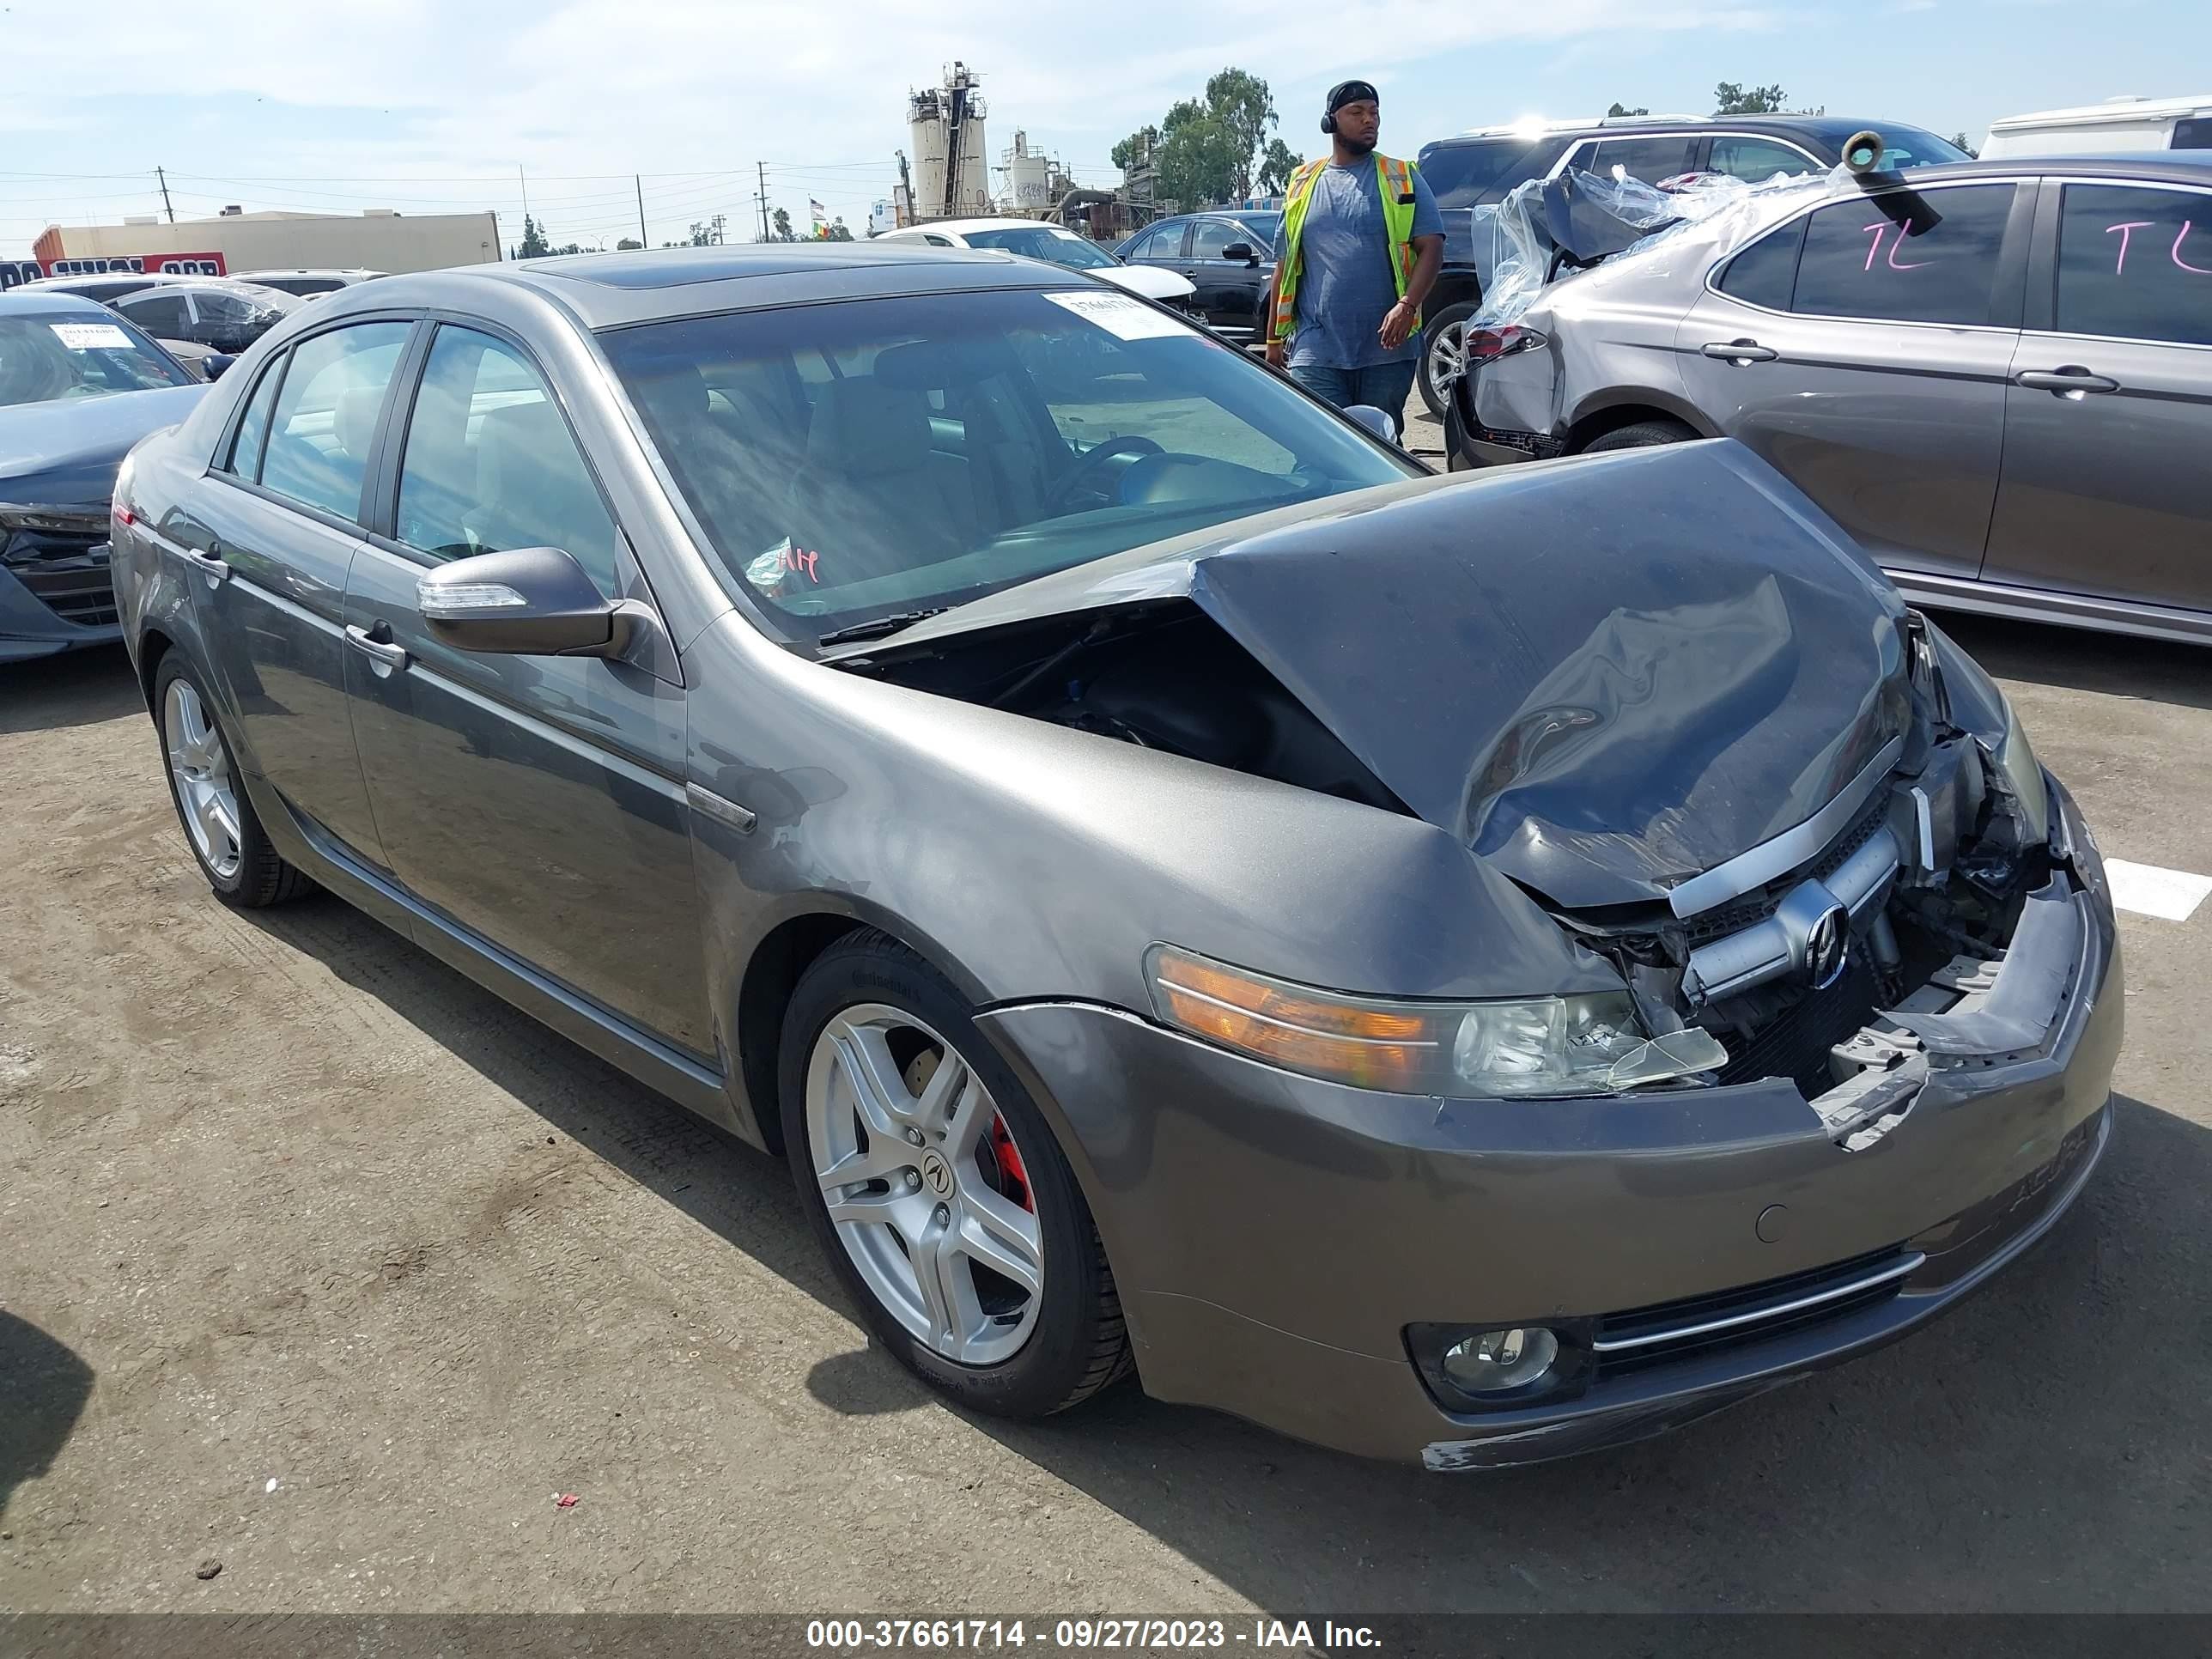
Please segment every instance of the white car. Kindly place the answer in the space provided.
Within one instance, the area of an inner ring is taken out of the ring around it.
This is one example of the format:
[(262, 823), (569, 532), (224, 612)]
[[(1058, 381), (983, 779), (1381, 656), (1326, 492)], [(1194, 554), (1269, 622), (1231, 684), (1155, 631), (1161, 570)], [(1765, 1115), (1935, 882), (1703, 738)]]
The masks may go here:
[(1097, 243), (1066, 228), (1030, 219), (1006, 217), (938, 221), (884, 233), (872, 240), (921, 242), (931, 246), (995, 250), (1092, 273), (1134, 294), (1188, 313), (1194, 319), (1203, 321), (1193, 282), (1178, 273), (1154, 266), (1125, 264)]
[(2196, 96), (2162, 99), (2123, 96), (2096, 104), (2014, 116), (1992, 122), (1980, 155), (1984, 160), (2032, 156), (2101, 155), (2212, 149), (2212, 93)]
[(356, 283), (384, 276), (385, 272), (361, 268), (286, 268), (234, 273), (235, 279), (279, 289), (303, 299), (312, 299)]

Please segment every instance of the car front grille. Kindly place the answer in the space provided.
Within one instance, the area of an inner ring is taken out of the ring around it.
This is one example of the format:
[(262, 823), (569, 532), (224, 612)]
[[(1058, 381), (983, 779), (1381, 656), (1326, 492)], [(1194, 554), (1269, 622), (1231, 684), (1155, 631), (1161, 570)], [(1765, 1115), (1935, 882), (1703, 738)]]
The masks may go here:
[(1924, 1259), (1921, 1253), (1899, 1245), (1819, 1268), (1747, 1286), (1606, 1316), (1597, 1322), (1592, 1343), (1599, 1377), (1615, 1376), (1827, 1322), (1889, 1300)]
[(118, 621), (108, 559), (106, 514), (104, 509), (80, 513), (67, 509), (54, 509), (50, 521), (36, 528), (16, 528), (0, 542), (0, 565), (60, 619), (82, 627), (110, 627)]
[(1828, 988), (1808, 993), (1747, 1038), (1731, 1036), (1723, 1040), (1731, 1059), (1718, 1074), (1723, 1085), (1744, 1083), (1776, 1076), (1789, 1077), (1809, 1100), (1836, 1086), (1830, 1066), (1830, 1050), (1860, 1030), (1876, 1012), (1880, 999), (1873, 973), (1860, 952), (1853, 951), (1845, 972)]

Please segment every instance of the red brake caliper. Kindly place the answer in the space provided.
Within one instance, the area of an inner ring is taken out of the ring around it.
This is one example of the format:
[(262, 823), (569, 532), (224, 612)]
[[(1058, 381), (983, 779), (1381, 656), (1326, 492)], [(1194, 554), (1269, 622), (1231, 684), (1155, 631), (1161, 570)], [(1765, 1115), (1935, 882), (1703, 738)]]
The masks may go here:
[(1006, 1195), (1024, 1210), (1034, 1213), (1034, 1200), (1024, 1164), (1002, 1115), (995, 1114), (988, 1134)]

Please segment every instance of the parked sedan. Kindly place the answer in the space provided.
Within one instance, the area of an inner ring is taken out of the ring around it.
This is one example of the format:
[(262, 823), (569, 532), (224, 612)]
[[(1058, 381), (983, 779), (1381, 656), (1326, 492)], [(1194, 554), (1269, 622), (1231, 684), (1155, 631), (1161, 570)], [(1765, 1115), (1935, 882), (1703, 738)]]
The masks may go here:
[(1017, 1416), (1059, 1411), (1123, 1376), (1334, 1446), (1447, 1468), (1520, 1462), (1657, 1431), (1882, 1341), (1947, 1308), (2039, 1237), (2080, 1190), (2104, 1143), (2122, 1006), (2113, 921), (2096, 846), (1994, 687), (1796, 489), (1734, 444), (1456, 480), (1433, 476), (1213, 336), (1075, 275), (1000, 254), (864, 244), (587, 256), (392, 278), (331, 296), (265, 337), (184, 427), (138, 449), (117, 489), (118, 589), (185, 835), (218, 896), (256, 907), (320, 883), (618, 1066), (791, 1164), (803, 1208), (853, 1303), (886, 1349), (958, 1402)]
[(2212, 161), (2168, 155), (1972, 163), (1778, 196), (1746, 232), (1732, 216), (1666, 236), (1544, 294), (1512, 326), (1471, 340), (1472, 371), (1455, 399), (1450, 442), (1464, 463), (1482, 464), (1729, 434), (1791, 477), (1921, 603), (2184, 640), (2212, 641), (2212, 471), (2203, 460), (2212, 429)]
[(192, 343), (225, 355), (240, 353), (304, 302), (297, 297), (276, 289), (222, 278), (209, 278), (160, 286), (111, 301), (112, 308), (156, 337)]
[(380, 277), (387, 273), (365, 268), (283, 268), (232, 273), (234, 280), (276, 289), (302, 299), (313, 299), (362, 282)]
[(1121, 243), (1115, 253), (1133, 266), (1176, 271), (1195, 285), (1198, 303), (1208, 323), (1227, 337), (1253, 343), (1261, 338), (1260, 309), (1274, 273), (1274, 243), (1281, 216), (1279, 211), (1206, 211), (1160, 221)]
[(938, 221), (886, 233), (873, 240), (988, 250), (1019, 255), (1068, 269), (1086, 271), (1118, 287), (1196, 317), (1201, 314), (1194, 301), (1194, 284), (1173, 272), (1128, 264), (1088, 238), (1060, 226), (1015, 217)]
[(183, 419), (202, 395), (202, 384), (156, 345), (97, 303), (63, 293), (19, 289), (0, 295), (0, 664), (114, 641), (119, 634), (108, 565), (109, 503), (119, 465), (128, 450), (149, 433)]

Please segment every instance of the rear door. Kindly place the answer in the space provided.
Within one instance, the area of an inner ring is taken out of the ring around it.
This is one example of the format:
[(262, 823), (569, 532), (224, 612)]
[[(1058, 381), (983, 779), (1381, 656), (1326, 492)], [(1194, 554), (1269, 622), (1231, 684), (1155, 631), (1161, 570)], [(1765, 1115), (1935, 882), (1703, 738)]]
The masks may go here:
[(374, 866), (386, 862), (361, 773), (343, 687), (341, 616), (348, 571), (362, 540), (362, 498), (384, 403), (413, 325), (404, 320), (364, 321), (307, 336), (268, 361), (209, 472), (195, 483), (158, 531), (172, 547), (195, 558), (210, 582), (193, 584), (195, 603), (246, 763), (337, 847)]
[(556, 545), (575, 556), (609, 598), (652, 599), (548, 380), (520, 343), (477, 328), (440, 323), (394, 414), (371, 538), (355, 561), (346, 605), (345, 678), (362, 761), (392, 868), (412, 895), (449, 920), (635, 1025), (702, 1058), (713, 1056), (684, 781), (685, 701), (672, 660), (664, 679), (641, 667), (597, 659), (474, 654), (432, 636), (416, 609), (416, 583), (427, 569), (469, 553)]
[(2087, 592), (2124, 601), (2212, 610), (2212, 189), (2106, 181), (2048, 182), (2044, 227), (2030, 279), (2028, 315), (2008, 388), (2002, 477), (1984, 574), (1990, 581)]
[(1723, 433), (1747, 444), (1809, 494), (1879, 562), (1893, 568), (1967, 577), (1978, 573), (1990, 527), (2003, 450), (2007, 378), (2015, 348), (2033, 195), (2007, 181), (1880, 191), (1803, 214), (1741, 250), (1717, 271), (1675, 334), (1677, 356), (1693, 404)]

